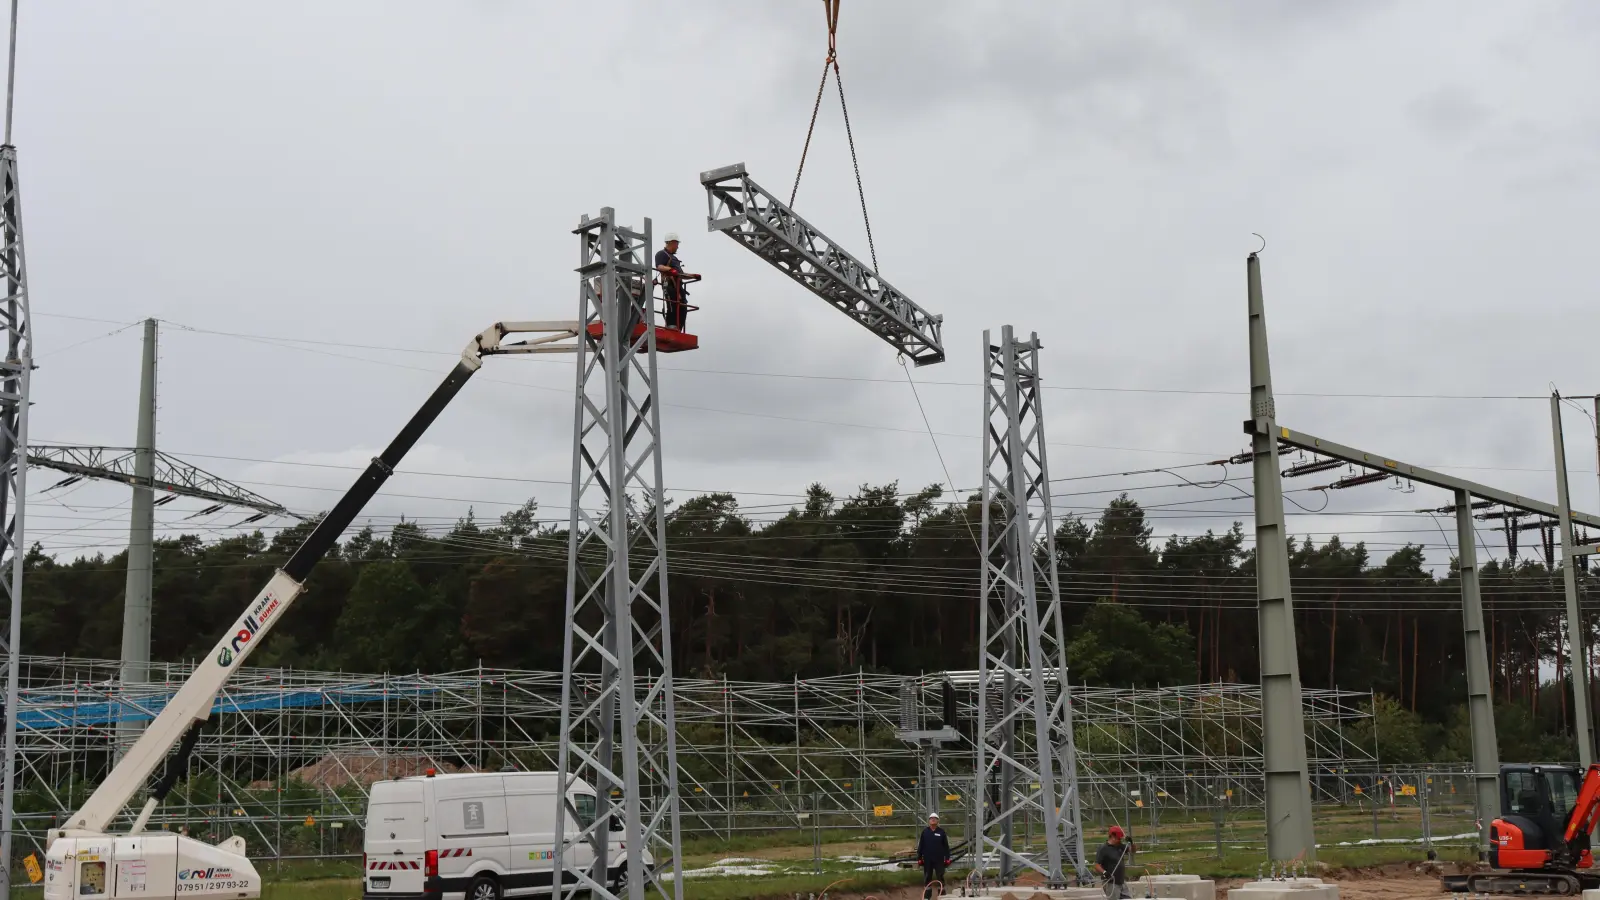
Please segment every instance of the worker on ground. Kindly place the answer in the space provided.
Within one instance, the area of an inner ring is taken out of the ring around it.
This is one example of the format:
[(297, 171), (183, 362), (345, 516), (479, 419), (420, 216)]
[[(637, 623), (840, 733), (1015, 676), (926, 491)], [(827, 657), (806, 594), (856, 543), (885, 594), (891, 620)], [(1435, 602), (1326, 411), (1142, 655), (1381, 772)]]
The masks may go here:
[(932, 883), (939, 882), (941, 886), (941, 893), (946, 870), (951, 861), (951, 852), (947, 833), (940, 827), (938, 814), (932, 811), (928, 817), (928, 827), (920, 833), (917, 845), (917, 858), (923, 869), (924, 879), (924, 900), (931, 900)]
[(1128, 860), (1135, 848), (1131, 841), (1125, 842), (1125, 834), (1121, 826), (1113, 825), (1109, 829), (1107, 842), (1098, 849), (1095, 859), (1094, 871), (1105, 879), (1104, 889), (1107, 900), (1123, 900), (1130, 897), (1126, 882)]
[(685, 272), (677, 255), (680, 240), (676, 232), (670, 232), (665, 236), (664, 248), (655, 255), (655, 267), (660, 276), (660, 280), (667, 305), (667, 327), (681, 331), (685, 329), (688, 310), (686, 283), (699, 280), (700, 275)]

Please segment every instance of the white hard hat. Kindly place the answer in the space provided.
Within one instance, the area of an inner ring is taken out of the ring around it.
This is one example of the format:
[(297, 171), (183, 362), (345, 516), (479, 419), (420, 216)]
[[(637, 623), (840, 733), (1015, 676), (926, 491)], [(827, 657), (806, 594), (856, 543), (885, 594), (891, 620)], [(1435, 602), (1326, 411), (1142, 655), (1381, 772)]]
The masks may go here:
[(928, 817), (930, 819), (939, 819), (939, 814), (936, 812), (929, 812)]
[(680, 240), (679, 236), (677, 232), (667, 232), (663, 241), (668, 242), (676, 242)]

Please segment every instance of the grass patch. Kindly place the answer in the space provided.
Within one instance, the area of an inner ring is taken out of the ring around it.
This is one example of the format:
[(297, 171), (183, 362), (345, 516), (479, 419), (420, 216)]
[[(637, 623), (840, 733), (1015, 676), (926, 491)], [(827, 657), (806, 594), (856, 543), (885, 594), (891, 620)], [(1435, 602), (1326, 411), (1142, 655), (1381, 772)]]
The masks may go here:
[(280, 862), (269, 859), (254, 860), (256, 868), (266, 883), (332, 880), (359, 880), (362, 876), (361, 862), (359, 858), (334, 860), (285, 860)]
[[(747, 877), (711, 877), (686, 879), (684, 883), (684, 900), (790, 900), (795, 893), (820, 893), (832, 884), (834, 893), (864, 893), (920, 884), (920, 872), (902, 872), (896, 871), (806, 876)], [(361, 879), (329, 879), (320, 881), (270, 882), (263, 886), (262, 900), (359, 900), (362, 893)], [(33, 892), (33, 900), (37, 900), (39, 893)]]
[(262, 900), (359, 900), (363, 892), (362, 880), (358, 878), (284, 882), (266, 882), (261, 893)]
[[(725, 855), (738, 852), (804, 846), (812, 846), (812, 834), (809, 830), (789, 829), (735, 834), (726, 839), (715, 836), (684, 837), (680, 843), (683, 855)], [(903, 844), (908, 848), (914, 844), (917, 829), (886, 829), (871, 832), (846, 829), (825, 829), (822, 834), (822, 845), (846, 843), (877, 842), (886, 846), (898, 847)]]
[(856, 894), (921, 884), (921, 872), (889, 871), (823, 875), (793, 875), (766, 877), (710, 877), (685, 879), (684, 884), (684, 900), (781, 900), (791, 900), (794, 894), (820, 893), (831, 885), (833, 894), (845, 893)]

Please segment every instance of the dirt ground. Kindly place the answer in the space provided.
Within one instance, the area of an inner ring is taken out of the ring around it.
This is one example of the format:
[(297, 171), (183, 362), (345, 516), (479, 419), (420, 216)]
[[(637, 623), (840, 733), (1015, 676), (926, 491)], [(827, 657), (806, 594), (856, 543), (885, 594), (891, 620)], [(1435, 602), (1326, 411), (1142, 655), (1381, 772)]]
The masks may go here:
[(1421, 900), (1425, 898), (1445, 898), (1453, 896), (1442, 889), (1439, 878), (1440, 874), (1454, 874), (1457, 870), (1454, 865), (1446, 865), (1429, 872), (1420, 867), (1406, 864), (1373, 869), (1338, 872), (1325, 876), (1325, 880), (1339, 884), (1341, 900)]
[[(1398, 864), (1374, 868), (1336, 870), (1320, 875), (1324, 880), (1338, 885), (1340, 889), (1340, 900), (1440, 900), (1454, 896), (1441, 888), (1440, 875), (1458, 873), (1458, 867), (1449, 863), (1438, 866), (1427, 867), (1414, 864)], [(1219, 900), (1225, 889), (1234, 887), (1250, 879), (1227, 879), (1217, 883)]]
[[(1440, 888), (1439, 872), (1429, 873), (1408, 864), (1358, 870), (1343, 870), (1326, 873), (1321, 877), (1336, 884), (1340, 887), (1340, 900), (1443, 900), (1452, 896)], [(830, 895), (831, 900), (921, 900), (921, 888), (908, 886), (868, 894)], [(1218, 899), (1224, 900), (1226, 890), (1252, 879), (1227, 879), (1217, 882)], [(1455, 874), (1456, 868), (1452, 865), (1444, 865), (1442, 874)]]

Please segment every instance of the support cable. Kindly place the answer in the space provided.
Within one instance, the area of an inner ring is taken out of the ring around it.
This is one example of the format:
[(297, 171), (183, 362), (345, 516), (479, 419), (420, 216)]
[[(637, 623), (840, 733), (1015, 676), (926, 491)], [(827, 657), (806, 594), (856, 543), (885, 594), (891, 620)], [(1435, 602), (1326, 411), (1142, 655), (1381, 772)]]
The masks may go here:
[(840, 0), (824, 0), (825, 13), (828, 29), (828, 48), (799, 164), (789, 200), (789, 206), (793, 207), (813, 136), (830, 67), (834, 74), (840, 102), (865, 229), (874, 271), (882, 273), (876, 252), (853, 133), (837, 55), (836, 36)]
[[(903, 369), (928, 435), (945, 476), (946, 482), (952, 491), (953, 503), (961, 503), (960, 494), (951, 475), (922, 402), (911, 372), (911, 368), (905, 365), (904, 355), (897, 357), (897, 361)], [(961, 506), (961, 519), (978, 552), (979, 558), (983, 557), (983, 548), (982, 543), (973, 529), (964, 502)]]

